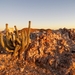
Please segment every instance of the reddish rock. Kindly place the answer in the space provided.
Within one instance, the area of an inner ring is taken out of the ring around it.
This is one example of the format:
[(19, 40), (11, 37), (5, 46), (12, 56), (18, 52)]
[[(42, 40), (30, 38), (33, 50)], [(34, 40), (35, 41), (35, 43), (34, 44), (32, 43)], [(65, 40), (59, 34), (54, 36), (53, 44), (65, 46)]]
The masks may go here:
[[(25, 54), (22, 55), (26, 58), (24, 59), (19, 59), (18, 57), (14, 59), (11, 53), (6, 52), (1, 46), (0, 44), (0, 75), (74, 75), (75, 73), (75, 50), (74, 52), (75, 48), (75, 38), (74, 40), (75, 35), (75, 31), (74, 29), (70, 30), (72, 29), (65, 29), (67, 28), (57, 30), (45, 29), (33, 29), (31, 28), (30, 40), (31, 40), (28, 48), (26, 52), (25, 50)], [(25, 28), (21, 30), (19, 30), (19, 34), (22, 31), (26, 30), (26, 31), (29, 29)]]

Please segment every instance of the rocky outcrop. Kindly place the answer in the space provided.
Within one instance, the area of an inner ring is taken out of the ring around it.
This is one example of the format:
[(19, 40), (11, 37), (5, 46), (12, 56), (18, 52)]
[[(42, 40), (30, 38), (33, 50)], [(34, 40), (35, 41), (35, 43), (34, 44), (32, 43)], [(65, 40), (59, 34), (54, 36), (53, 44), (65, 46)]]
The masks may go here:
[[(32, 30), (30, 36), (31, 41), (28, 48), (23, 55), (25, 57), (22, 59), (18, 59), (20, 58), (13, 59), (12, 54), (6, 52), (2, 55), (3, 54), (0, 54), (0, 59), (1, 63), (0, 61), (1, 66), (0, 71), (1, 75), (3, 74), (6, 75), (8, 74), (9, 75), (11, 74), (12, 75), (16, 74), (14, 75), (75, 75), (75, 29), (68, 29), (64, 28), (64, 29), (55, 30), (47, 29), (48, 30), (42, 29)], [(2, 49), (1, 47), (0, 52), (2, 51)]]

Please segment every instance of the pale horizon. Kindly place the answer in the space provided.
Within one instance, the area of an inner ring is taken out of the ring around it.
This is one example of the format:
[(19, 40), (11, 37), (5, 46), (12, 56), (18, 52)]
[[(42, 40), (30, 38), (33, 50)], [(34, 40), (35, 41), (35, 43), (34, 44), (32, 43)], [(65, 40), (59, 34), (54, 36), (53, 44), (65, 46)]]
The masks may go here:
[(40, 28), (47, 29), (54, 29), (65, 28), (63, 27), (68, 28), (75, 28), (75, 0), (1, 0), (0, 3), (0, 30), (4, 30), (5, 28), (5, 24), (8, 23), (9, 27), (14, 27), (14, 25), (16, 25), (18, 29), (22, 29), (23, 28), (28, 27), (28, 21), (31, 21), (31, 28), (37, 28), (42, 29)]

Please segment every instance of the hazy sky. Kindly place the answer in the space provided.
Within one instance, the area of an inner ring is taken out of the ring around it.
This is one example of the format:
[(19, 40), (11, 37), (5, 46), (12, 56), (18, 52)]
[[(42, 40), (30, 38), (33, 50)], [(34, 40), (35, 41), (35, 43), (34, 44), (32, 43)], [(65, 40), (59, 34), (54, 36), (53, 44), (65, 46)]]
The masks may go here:
[(15, 25), (20, 29), (21, 29), (28, 26), (28, 22), (29, 20), (32, 21), (32, 26), (30, 27), (35, 28), (48, 28), (52, 29), (61, 28), (67, 27), (65, 28), (75, 28), (75, 0), (0, 0), (0, 29), (4, 29), (5, 28), (5, 24), (8, 23), (9, 25), (9, 27), (13, 27)]

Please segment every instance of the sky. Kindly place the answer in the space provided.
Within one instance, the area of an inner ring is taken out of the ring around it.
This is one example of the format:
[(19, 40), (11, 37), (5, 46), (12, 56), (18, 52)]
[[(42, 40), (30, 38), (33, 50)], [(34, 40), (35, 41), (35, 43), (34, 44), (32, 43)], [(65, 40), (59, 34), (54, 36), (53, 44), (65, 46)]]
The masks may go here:
[(0, 0), (0, 30), (6, 29), (5, 28), (5, 24), (8, 23), (9, 25), (9, 27), (14, 27), (14, 25), (16, 25), (18, 29), (22, 29), (23, 28), (28, 27), (28, 21), (31, 21), (31, 28), (39, 28), (52, 29), (65, 28), (63, 27), (68, 28), (75, 28), (75, 0)]

